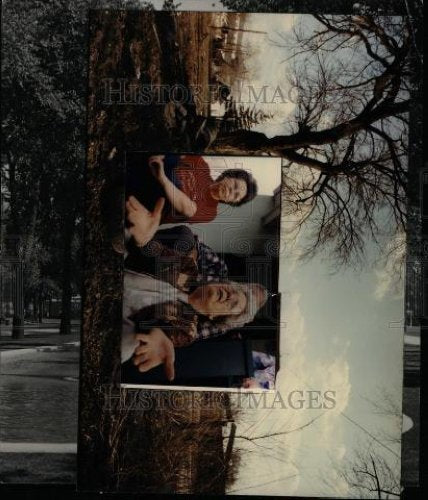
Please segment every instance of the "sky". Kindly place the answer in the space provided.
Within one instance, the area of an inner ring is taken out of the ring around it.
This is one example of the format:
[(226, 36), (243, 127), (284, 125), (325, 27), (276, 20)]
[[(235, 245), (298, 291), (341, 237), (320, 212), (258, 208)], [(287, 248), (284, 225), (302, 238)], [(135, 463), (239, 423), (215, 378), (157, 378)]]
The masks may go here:
[[(247, 422), (257, 422), (251, 430), (252, 436), (298, 428), (322, 413), (320, 418), (302, 431), (261, 441), (269, 451), (257, 449), (255, 445), (245, 443), (244, 447), (251, 450), (238, 481), (233, 487), (234, 493), (263, 494), (289, 494), (312, 496), (322, 492), (332, 494), (323, 483), (322, 477), (335, 480), (341, 494), (346, 497), (347, 487), (332, 476), (331, 459), (338, 462), (352, 455), (354, 447), (382, 428), (399, 437), (402, 430), (396, 421), (374, 415), (372, 408), (365, 398), (375, 399), (382, 388), (388, 388), (400, 401), (402, 374), (402, 340), (403, 298), (383, 287), (383, 296), (377, 292), (385, 275), (368, 262), (375, 262), (375, 249), (371, 246), (367, 265), (361, 270), (350, 269), (333, 274), (320, 257), (305, 264), (292, 262), (285, 252), (280, 261), (280, 289), (282, 293), (281, 368), (278, 378), (278, 390), (285, 399), (292, 390), (336, 390), (336, 409), (327, 411), (283, 409), (277, 406), (275, 410), (247, 410), (238, 433), (246, 434)], [(265, 486), (260, 479), (268, 474), (272, 482)], [(381, 449), (381, 453), (391, 454), (388, 450)], [(248, 489), (251, 484), (259, 486)]]
[(285, 48), (276, 44), (280, 39), (280, 35), (289, 32), (293, 27), (298, 17), (294, 15), (263, 14), (263, 15), (250, 15), (245, 28), (253, 30), (267, 32), (264, 34), (244, 33), (243, 43), (249, 47), (252, 54), (246, 61), (246, 65), (249, 70), (250, 82), (257, 92), (266, 87), (266, 97), (265, 102), (260, 101), (256, 104), (256, 108), (262, 110), (266, 113), (273, 115), (272, 119), (255, 127), (254, 130), (261, 131), (270, 137), (284, 133), (284, 123), (295, 108), (290, 95), (290, 87), (287, 76), (288, 66), (285, 60), (288, 54)]
[[(290, 249), (290, 242), (283, 230), (279, 288), (282, 293), (280, 358), (281, 368), (278, 378), (278, 390), (285, 401), (291, 391), (326, 390), (336, 391), (336, 407), (328, 410), (282, 408), (268, 403), (266, 409), (244, 409), (238, 423), (237, 436), (255, 437), (273, 433), (289, 432), (253, 442), (237, 438), (234, 443), (243, 453), (238, 480), (230, 487), (229, 494), (320, 496), (327, 495), (348, 496), (348, 487), (337, 475), (332, 464), (340, 465), (352, 458), (355, 448), (363, 446), (382, 430), (401, 437), (401, 423), (395, 419), (375, 414), (368, 399), (376, 400), (381, 390), (388, 390), (401, 405), (403, 321), (404, 314), (403, 283), (396, 283), (398, 278), (388, 265), (379, 261), (377, 248), (368, 240), (366, 257), (362, 268), (334, 269), (323, 254), (303, 264)], [(246, 42), (260, 47), (246, 63), (253, 69), (252, 80), (254, 85), (286, 86), (286, 65), (281, 63), (287, 56), (284, 48), (273, 47), (267, 36), (249, 36)], [(247, 27), (271, 33), (290, 31), (299, 16), (284, 15), (252, 15)], [(272, 108), (276, 118), (261, 128), (269, 137), (278, 133), (294, 108), (290, 104), (275, 104)], [(386, 458), (398, 471), (400, 447), (374, 444), (376, 453)], [(209, 9), (216, 3), (182, 0), (182, 10)], [(256, 173), (263, 191), (269, 191), (276, 182), (267, 175)], [(303, 430), (296, 430), (315, 419)], [(386, 221), (380, 214), (380, 223)]]
[[(381, 390), (388, 390), (401, 404), (403, 319), (404, 313), (403, 295), (395, 291), (390, 269), (379, 262), (377, 248), (368, 241), (368, 251), (363, 267), (358, 269), (348, 268), (336, 272), (323, 254), (303, 264), (291, 250), (291, 244), (283, 231), (279, 289), (282, 293), (282, 317), (280, 355), (282, 368), (278, 376), (278, 391), (285, 397), (294, 390), (332, 390), (336, 392), (336, 408), (330, 411), (281, 409), (249, 410), (242, 416), (238, 434), (256, 436), (298, 428), (318, 416), (317, 420), (301, 431), (257, 441), (258, 445), (244, 440), (239, 444), (246, 450), (245, 463), (238, 480), (231, 488), (230, 494), (298, 495), (303, 496), (332, 495), (345, 496), (349, 494), (348, 487), (337, 475), (332, 464), (340, 464), (353, 457), (354, 450), (381, 429), (400, 438), (401, 434), (400, 422), (395, 419), (377, 416), (367, 399), (376, 400)], [(293, 28), (299, 16), (281, 15), (252, 15), (249, 22), (249, 28), (268, 31), (271, 35), (263, 40), (263, 45), (247, 63), (254, 68), (253, 80), (260, 88), (264, 85), (279, 86), (287, 93), (286, 64), (279, 63), (287, 57), (286, 49), (274, 46), (271, 42), (277, 32), (285, 33)], [(273, 106), (275, 116), (271, 123), (261, 125), (260, 129), (269, 136), (285, 131), (283, 124), (293, 111), (293, 104)], [(399, 467), (399, 445), (391, 451), (379, 445), (375, 451), (388, 459), (390, 464)], [(304, 239), (308, 230), (300, 235)]]

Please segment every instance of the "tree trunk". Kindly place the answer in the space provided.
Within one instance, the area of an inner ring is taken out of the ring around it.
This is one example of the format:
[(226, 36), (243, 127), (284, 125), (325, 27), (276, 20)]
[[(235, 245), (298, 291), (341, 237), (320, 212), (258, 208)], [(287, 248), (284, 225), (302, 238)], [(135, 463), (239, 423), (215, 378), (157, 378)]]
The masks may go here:
[(12, 329), (12, 338), (15, 339), (23, 339), (24, 337), (24, 321), (22, 316), (14, 314), (13, 318)]
[(34, 294), (32, 298), (32, 306), (31, 317), (34, 322), (37, 320), (37, 301), (36, 294)]
[(64, 241), (63, 264), (62, 287), (61, 312), (60, 333), (62, 335), (66, 335), (71, 333), (71, 314), (72, 284), (71, 282), (72, 278), (72, 251), (71, 246), (74, 234), (75, 220), (73, 215), (73, 219), (69, 219), (69, 223), (65, 224)]
[(21, 262), (13, 266), (12, 274), (13, 294), (13, 306), (14, 314), (13, 312), (12, 335), (13, 339), (24, 339), (24, 305), (23, 282), (23, 266)]
[[(24, 305), (23, 282), (23, 272), (22, 263), (12, 265), (12, 299), (13, 309), (12, 334), (12, 338), (16, 339), (20, 339), (24, 338)], [(16, 166), (11, 156), (9, 151), (5, 151), (8, 157), (9, 173), (10, 213), (11, 213), (7, 233), (14, 237), (18, 234), (16, 228), (18, 227), (16, 213), (16, 188), (15, 184), (16, 180)], [(18, 257), (18, 241), (11, 240), (13, 248), (7, 250), (8, 253), (15, 258)]]
[(24, 293), (24, 309), (25, 317), (30, 318), (31, 318), (32, 312), (31, 295), (28, 294), (28, 292), (26, 293)]
[(43, 323), (43, 301), (43, 297), (41, 293), (42, 292), (39, 292), (38, 299), (38, 321), (39, 323)]

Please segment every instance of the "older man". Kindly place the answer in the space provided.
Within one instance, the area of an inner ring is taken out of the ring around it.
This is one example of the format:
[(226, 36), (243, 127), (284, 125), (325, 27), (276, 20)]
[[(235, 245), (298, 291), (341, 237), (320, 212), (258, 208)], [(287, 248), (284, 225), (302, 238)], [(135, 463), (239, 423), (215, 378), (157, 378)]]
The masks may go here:
[[(228, 279), (228, 270), (226, 264), (222, 258), (207, 245), (202, 242), (187, 226), (181, 225), (161, 230), (157, 229), (163, 202), (159, 202), (154, 212), (150, 212), (134, 197), (130, 197), (126, 204), (127, 215), (130, 226), (127, 230), (128, 234), (126, 248), (125, 268), (134, 271), (152, 274), (157, 278), (188, 289), (191, 283), (214, 282)], [(198, 322), (198, 333), (201, 338), (208, 338), (223, 333), (219, 326), (207, 319)]]
[(267, 300), (267, 291), (262, 285), (231, 282), (223, 280), (202, 284), (199, 275), (196, 255), (187, 248), (180, 252), (167, 247), (154, 237), (158, 228), (164, 203), (162, 198), (158, 200), (153, 211), (149, 211), (134, 198), (130, 197), (126, 204), (127, 216), (130, 223), (129, 232), (141, 252), (157, 255), (155, 272), (150, 273), (126, 270), (124, 280), (122, 354), (122, 363), (134, 356), (134, 362), (142, 372), (164, 363), (167, 376), (171, 381), (174, 377), (174, 347), (186, 345), (196, 340), (224, 333), (231, 329), (241, 327), (252, 321), (257, 312)]
[(202, 338), (198, 333), (198, 321), (209, 319), (223, 332), (241, 327), (253, 320), (256, 314), (265, 303), (267, 298), (267, 291), (262, 285), (254, 283), (250, 284), (231, 282), (210, 283), (196, 286), (189, 290), (180, 286), (175, 286), (146, 274), (125, 271), (124, 283), (122, 343), (122, 363), (134, 356), (134, 362), (142, 373), (163, 363), (167, 377), (171, 380), (174, 378), (174, 347), (182, 347)]

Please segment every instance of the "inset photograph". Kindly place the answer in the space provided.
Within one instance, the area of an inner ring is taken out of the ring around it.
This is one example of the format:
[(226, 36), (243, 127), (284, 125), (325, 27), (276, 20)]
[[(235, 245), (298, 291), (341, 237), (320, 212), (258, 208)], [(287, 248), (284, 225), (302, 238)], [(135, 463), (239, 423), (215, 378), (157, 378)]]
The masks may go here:
[(123, 243), (124, 247), (123, 317), (121, 353), (122, 369), (121, 383), (136, 386), (180, 386), (184, 387), (261, 390), (273, 389), (278, 366), (279, 304), (278, 285), (281, 170), (281, 160), (256, 157), (227, 157), (133, 152), (126, 155), (126, 178)]

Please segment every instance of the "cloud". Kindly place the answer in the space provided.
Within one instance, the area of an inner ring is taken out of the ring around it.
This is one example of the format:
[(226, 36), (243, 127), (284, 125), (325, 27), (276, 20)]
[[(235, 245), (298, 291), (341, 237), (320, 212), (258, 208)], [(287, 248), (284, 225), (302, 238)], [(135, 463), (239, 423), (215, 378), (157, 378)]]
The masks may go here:
[(347, 481), (338, 473), (338, 471), (333, 468), (331, 468), (329, 481), (328, 482), (331, 486), (332, 491), (330, 491), (329, 496), (348, 497), (349, 493), (349, 485)]
[[(300, 305), (301, 295), (297, 293), (283, 292), (281, 295), (281, 322), (280, 349), (281, 365), (284, 360), (287, 373), (294, 372), (301, 373), (305, 359), (305, 349), (307, 342), (307, 336), (305, 330), (305, 323), (301, 312)], [(284, 371), (280, 370), (279, 375), (279, 385), (281, 385), (282, 375), (287, 376)]]
[[(310, 382), (315, 388), (323, 393), (327, 391), (335, 392), (335, 407), (328, 411), (332, 414), (339, 414), (345, 410), (348, 404), (351, 388), (349, 377), (349, 366), (345, 352), (337, 355), (339, 356), (335, 359), (324, 360), (314, 364), (309, 377)], [(336, 354), (332, 352), (332, 357)]]
[(332, 349), (327, 357), (314, 359), (308, 358), (307, 349), (308, 336), (305, 331), (305, 322), (300, 307), (301, 294), (286, 293), (282, 294), (281, 315), (281, 339), (280, 344), (281, 368), (278, 375), (277, 384), (279, 390), (293, 390), (291, 388), (322, 391), (320, 392), (331, 391), (336, 394), (336, 407), (330, 411), (337, 414), (345, 410), (348, 404), (351, 391), (351, 386), (349, 378), (349, 364), (347, 358), (349, 342), (344, 342), (337, 336), (333, 338)]
[(391, 239), (386, 245), (386, 250), (379, 262), (377, 270), (375, 268), (376, 282), (374, 296), (376, 300), (380, 301), (387, 297), (399, 299), (403, 297), (403, 288), (404, 268), (406, 253), (406, 238), (404, 233), (400, 232)]
[[(238, 445), (249, 453), (244, 454), (243, 463), (237, 483), (232, 487), (237, 493), (281, 495), (303, 494), (309, 475), (326, 477), (334, 483), (335, 478), (330, 466), (331, 460), (338, 461), (342, 460), (346, 453), (342, 426), (343, 420), (339, 414), (347, 407), (351, 390), (347, 357), (348, 344), (342, 343), (337, 336), (333, 342), (334, 349), (324, 358), (308, 359), (308, 337), (305, 330), (305, 321), (300, 308), (301, 295), (288, 293), (283, 295), (281, 320), (285, 323), (282, 327), (280, 348), (281, 358), (281, 369), (278, 375), (277, 388), (285, 404), (289, 403), (288, 396), (294, 390), (336, 391), (336, 407), (330, 410), (298, 409), (290, 407), (271, 406), (275, 396), (266, 399), (267, 408), (251, 409), (244, 409), (238, 425), (238, 434), (252, 438), (272, 434), (267, 438), (253, 442), (240, 439)], [(245, 490), (245, 485), (254, 483), (253, 479), (255, 472), (272, 478), (293, 476), (286, 480), (271, 483), (267, 490), (265, 485)], [(340, 491), (345, 491), (345, 485), (340, 485)], [(329, 494), (338, 494), (335, 488)]]

